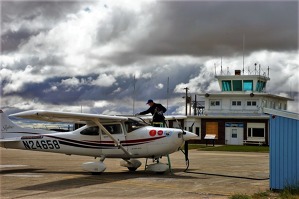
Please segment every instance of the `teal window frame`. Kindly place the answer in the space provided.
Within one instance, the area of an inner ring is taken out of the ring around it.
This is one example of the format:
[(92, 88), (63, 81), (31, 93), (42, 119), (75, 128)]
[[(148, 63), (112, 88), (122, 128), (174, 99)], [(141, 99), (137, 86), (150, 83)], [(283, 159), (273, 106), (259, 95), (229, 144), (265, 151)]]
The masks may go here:
[(264, 87), (265, 89), (266, 83), (263, 81), (258, 80), (257, 83), (256, 87), (256, 91), (260, 92), (263, 91)]
[(233, 91), (242, 91), (242, 80), (233, 80), (232, 85), (233, 83)]
[(232, 87), (231, 80), (223, 80), (222, 83), (222, 91), (232, 91)]
[(253, 91), (253, 81), (251, 80), (244, 80), (243, 83), (243, 87), (244, 91)]

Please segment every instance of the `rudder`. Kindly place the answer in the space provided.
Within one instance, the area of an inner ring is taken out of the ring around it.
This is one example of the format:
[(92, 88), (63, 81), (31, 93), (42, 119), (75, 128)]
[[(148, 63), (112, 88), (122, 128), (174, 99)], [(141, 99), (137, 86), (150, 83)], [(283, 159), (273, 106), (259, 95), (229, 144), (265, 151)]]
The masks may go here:
[(0, 138), (3, 139), (3, 133), (15, 132), (16, 130), (20, 130), (21, 128), (21, 127), (11, 121), (5, 113), (0, 109)]

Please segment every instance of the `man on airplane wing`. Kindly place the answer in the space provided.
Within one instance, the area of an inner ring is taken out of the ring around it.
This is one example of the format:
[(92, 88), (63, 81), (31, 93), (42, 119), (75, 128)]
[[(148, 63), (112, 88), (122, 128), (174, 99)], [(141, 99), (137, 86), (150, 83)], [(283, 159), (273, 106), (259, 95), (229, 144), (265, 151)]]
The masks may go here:
[(154, 102), (152, 99), (149, 99), (147, 103), (150, 106), (148, 110), (139, 113), (136, 115), (144, 115), (150, 113), (153, 115), (153, 126), (160, 126), (160, 125), (165, 123), (165, 118), (163, 114), (165, 113), (167, 109), (162, 105)]

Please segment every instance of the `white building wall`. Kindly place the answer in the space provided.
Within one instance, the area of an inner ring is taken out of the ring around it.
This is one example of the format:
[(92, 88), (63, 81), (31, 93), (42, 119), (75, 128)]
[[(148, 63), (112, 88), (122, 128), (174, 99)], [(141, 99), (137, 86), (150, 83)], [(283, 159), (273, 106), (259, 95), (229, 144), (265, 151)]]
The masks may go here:
[(254, 97), (250, 97), (246, 96), (242, 97), (232, 94), (228, 96), (213, 96), (205, 97), (205, 114), (212, 113), (262, 113), (262, 109), (263, 107), (276, 109), (281, 110), (286, 110), (287, 108), (287, 101), (273, 98), (261, 97), (260, 97), (256, 95)]

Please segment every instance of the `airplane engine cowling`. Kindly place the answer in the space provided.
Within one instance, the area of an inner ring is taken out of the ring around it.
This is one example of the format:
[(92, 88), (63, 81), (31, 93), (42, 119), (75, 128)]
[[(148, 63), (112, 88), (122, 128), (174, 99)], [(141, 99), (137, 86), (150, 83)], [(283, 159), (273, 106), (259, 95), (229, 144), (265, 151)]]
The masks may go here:
[(102, 162), (85, 162), (87, 163), (83, 163), (82, 166), (83, 170), (90, 172), (92, 172), (95, 173), (93, 172), (99, 173), (104, 172), (106, 168), (105, 164)]
[(126, 160), (121, 160), (120, 165), (121, 166), (131, 168), (136, 168), (140, 167), (142, 163), (140, 161), (135, 159), (130, 159), (132, 160), (124, 161)]

